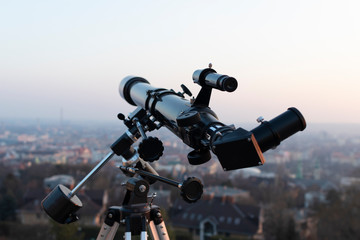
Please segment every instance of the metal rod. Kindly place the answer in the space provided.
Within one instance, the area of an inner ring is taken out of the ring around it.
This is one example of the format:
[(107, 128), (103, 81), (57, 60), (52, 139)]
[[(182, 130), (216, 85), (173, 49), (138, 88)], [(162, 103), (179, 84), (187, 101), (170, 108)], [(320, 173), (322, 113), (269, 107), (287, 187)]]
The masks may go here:
[(182, 184), (178, 182), (167, 178), (152, 174), (152, 173), (135, 168), (129, 167), (120, 166), (120, 169), (130, 172), (135, 173), (153, 178), (160, 181), (176, 187), (181, 188)]
[(76, 185), (69, 194), (69, 198), (70, 198), (75, 195), (77, 191), (81, 188), (90, 177), (98, 172), (109, 160), (113, 157), (115, 153), (113, 152), (109, 152), (103, 160), (102, 160), (93, 168), (91, 172), (86, 175), (81, 181), (81, 182)]
[(137, 118), (134, 118), (133, 120), (135, 123), (138, 130), (143, 138), (143, 139), (147, 139), (147, 137), (143, 129), (143, 127)]

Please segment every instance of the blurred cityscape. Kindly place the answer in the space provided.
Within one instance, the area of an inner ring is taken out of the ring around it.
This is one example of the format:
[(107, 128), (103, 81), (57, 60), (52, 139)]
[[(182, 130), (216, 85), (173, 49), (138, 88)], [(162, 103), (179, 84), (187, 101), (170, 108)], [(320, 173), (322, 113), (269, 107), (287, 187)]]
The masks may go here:
[[(282, 142), (279, 147), (264, 154), (266, 162), (263, 166), (224, 172), (215, 156), (205, 164), (194, 167), (188, 163), (187, 154), (192, 150), (166, 129), (162, 129), (148, 134), (160, 138), (165, 148), (163, 158), (151, 164), (159, 174), (180, 182), (191, 176), (201, 179), (204, 186), (204, 193), (202, 199), (192, 205), (183, 201), (177, 188), (158, 182), (154, 183), (151, 187), (150, 193), (157, 192), (154, 203), (162, 208), (164, 217), (171, 239), (345, 239), (360, 239), (360, 138), (360, 130), (348, 126), (334, 125), (318, 128), (310, 125), (305, 131), (297, 134)], [(78, 195), (84, 206), (79, 212), (80, 221), (66, 225), (61, 225), (50, 220), (41, 208), (41, 200), (59, 183), (72, 188), (110, 151), (109, 147), (126, 129), (122, 125), (94, 123), (44, 122), (39, 121), (34, 122), (10, 121), (0, 121), (0, 240), (17, 239), (96, 239), (108, 206), (121, 205), (126, 188), (121, 185), (129, 179), (117, 167), (121, 162), (120, 157), (115, 157), (88, 182)]]

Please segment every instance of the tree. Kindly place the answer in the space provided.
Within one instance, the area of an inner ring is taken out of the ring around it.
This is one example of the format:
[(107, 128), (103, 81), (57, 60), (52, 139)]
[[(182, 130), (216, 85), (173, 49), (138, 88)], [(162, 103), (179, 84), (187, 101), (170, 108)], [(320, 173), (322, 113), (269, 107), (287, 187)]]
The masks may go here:
[(318, 218), (317, 233), (319, 239), (330, 239), (334, 240), (341, 239), (360, 239), (360, 203), (358, 199), (360, 199), (360, 191), (357, 189), (351, 188), (342, 193), (342, 198), (339, 192), (334, 191), (330, 191), (327, 196), (327, 202), (322, 204), (318, 204), (315, 209), (316, 213), (316, 217)]
[(79, 232), (79, 225), (76, 223), (74, 223), (62, 225), (53, 221), (51, 221), (51, 231), (55, 236), (55, 240), (65, 240), (63, 239), (70, 240), (83, 240), (84, 238), (84, 234)]
[(295, 227), (295, 222), (293, 218), (292, 213), (286, 210), (286, 205), (283, 201), (278, 203), (274, 204), (269, 208), (265, 210), (264, 215), (265, 221), (264, 219), (263, 227), (264, 235), (266, 240), (295, 240), (299, 238), (298, 234)]
[(8, 173), (3, 181), (3, 185), (0, 190), (0, 219), (1, 221), (8, 220), (14, 221), (16, 218), (16, 209), (18, 204), (21, 200), (22, 196), (21, 192), (20, 194), (21, 185), (19, 181), (13, 174), (9, 173), (9, 175)]
[(0, 220), (2, 221), (9, 220), (14, 221), (16, 218), (16, 199), (12, 196), (8, 194), (4, 194), (0, 199)]

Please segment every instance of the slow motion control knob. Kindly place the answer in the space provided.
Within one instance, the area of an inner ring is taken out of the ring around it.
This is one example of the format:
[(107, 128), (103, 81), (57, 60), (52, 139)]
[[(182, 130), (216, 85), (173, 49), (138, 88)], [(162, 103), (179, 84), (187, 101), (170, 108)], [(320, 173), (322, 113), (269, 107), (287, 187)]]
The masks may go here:
[(143, 160), (150, 162), (152, 162), (159, 159), (163, 154), (164, 147), (163, 146), (162, 142), (156, 137), (146, 137), (148, 138), (144, 139), (143, 140), (139, 145), (138, 153)]

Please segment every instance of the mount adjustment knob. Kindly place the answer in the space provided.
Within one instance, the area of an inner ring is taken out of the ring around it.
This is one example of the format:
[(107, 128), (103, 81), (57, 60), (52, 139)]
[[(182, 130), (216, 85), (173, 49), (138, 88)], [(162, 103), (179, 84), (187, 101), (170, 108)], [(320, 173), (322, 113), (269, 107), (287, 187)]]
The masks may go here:
[(181, 84), (181, 87), (184, 93), (191, 97), (192, 95), (191, 91), (183, 84)]
[(203, 193), (203, 186), (201, 182), (198, 178), (193, 177), (189, 177), (188, 179), (183, 182), (181, 189), (181, 195), (184, 201), (191, 203), (195, 202), (200, 199)]
[(163, 146), (162, 142), (156, 137), (147, 137), (149, 138), (144, 139), (139, 145), (138, 153), (143, 160), (150, 162), (152, 162), (159, 159), (163, 154), (164, 147)]
[(190, 164), (193, 165), (199, 165), (207, 162), (211, 159), (211, 155), (209, 150), (205, 149), (201, 150), (194, 150), (189, 153), (188, 153), (187, 157)]
[(125, 115), (121, 113), (120, 112), (117, 116), (119, 120), (120, 120), (124, 121), (125, 119)]

